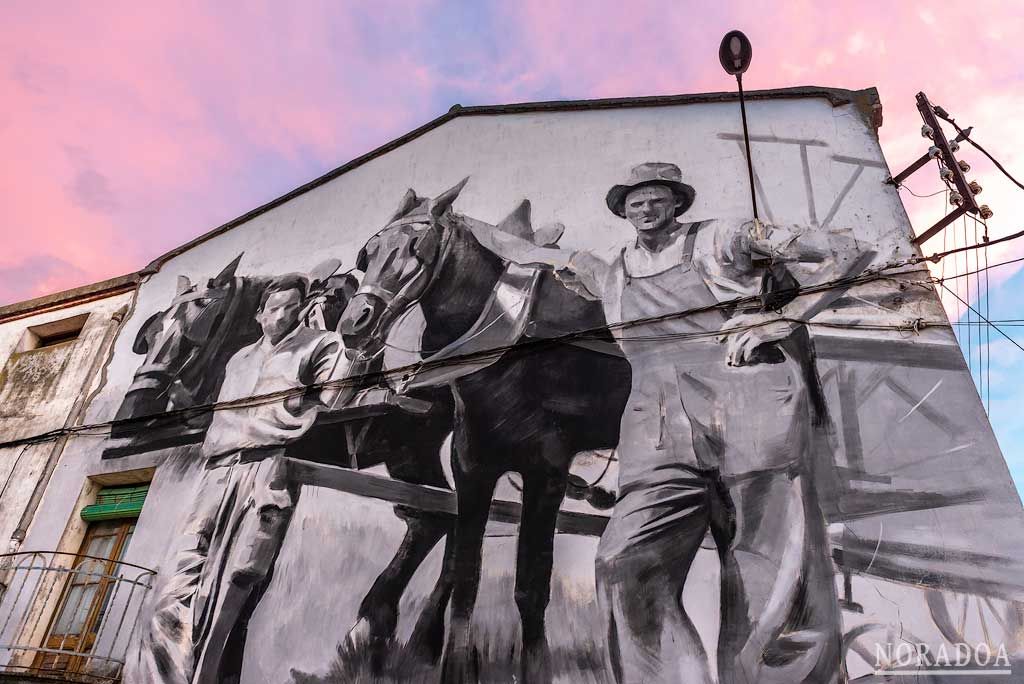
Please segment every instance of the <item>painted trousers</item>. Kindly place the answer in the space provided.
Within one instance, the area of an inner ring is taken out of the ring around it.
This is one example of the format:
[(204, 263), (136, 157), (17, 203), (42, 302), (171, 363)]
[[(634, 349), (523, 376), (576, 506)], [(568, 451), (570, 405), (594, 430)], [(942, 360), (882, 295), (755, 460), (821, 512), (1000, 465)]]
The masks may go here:
[(624, 684), (712, 682), (707, 659), (696, 630), (680, 599), (693, 559), (709, 531), (718, 550), (721, 566), (721, 614), (717, 659), (719, 684), (827, 684), (841, 680), (840, 618), (823, 519), (804, 475), (786, 470), (761, 472), (729, 482), (714, 471), (700, 471), (684, 466), (661, 468), (645, 486), (623, 489), (609, 525), (600, 542), (597, 560), (598, 598), (607, 617), (609, 648), (615, 680)]
[(173, 574), (159, 591), (148, 628), (140, 638), (137, 653), (128, 660), (125, 684), (219, 684), (239, 681), (248, 620), (267, 587), (297, 499), (297, 489), (290, 483), (284, 460), (279, 455), (245, 463), (243, 453), (224, 465), (206, 468), (200, 476), (185, 529), (178, 540)]
[(806, 382), (791, 354), (784, 363), (731, 369), (725, 363), (725, 345), (700, 343), (644, 349), (631, 342), (625, 346), (634, 370), (632, 391), (623, 415), (620, 442), (620, 495), (599, 545), (596, 567), (599, 600), (606, 615), (612, 667), (617, 680), (626, 684), (711, 682), (710, 667), (692, 620), (711, 622), (711, 616), (687, 615), (680, 597), (694, 558), (708, 532), (718, 552), (721, 568), (721, 609), (717, 660), (720, 684), (828, 684), (841, 680), (840, 614), (825, 522), (807, 466), (826, 451), (814, 424)]

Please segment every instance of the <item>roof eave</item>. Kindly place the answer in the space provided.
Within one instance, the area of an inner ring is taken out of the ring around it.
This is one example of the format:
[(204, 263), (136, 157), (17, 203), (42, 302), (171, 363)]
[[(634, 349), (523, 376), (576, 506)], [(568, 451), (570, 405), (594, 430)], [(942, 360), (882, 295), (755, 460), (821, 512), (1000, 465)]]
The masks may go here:
[(23, 318), (118, 295), (135, 289), (141, 279), (140, 271), (97, 282), (0, 307), (0, 324)]

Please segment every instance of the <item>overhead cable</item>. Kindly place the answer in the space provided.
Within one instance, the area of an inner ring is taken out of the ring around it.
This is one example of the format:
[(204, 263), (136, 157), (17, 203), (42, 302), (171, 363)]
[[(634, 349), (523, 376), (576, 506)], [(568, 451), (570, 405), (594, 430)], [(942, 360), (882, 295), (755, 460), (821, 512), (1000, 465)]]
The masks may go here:
[[(117, 421), (105, 421), (80, 426), (58, 429), (19, 439), (0, 442), (0, 448), (51, 440), (66, 435), (108, 429), (114, 425), (127, 426), (134, 424), (145, 430), (152, 420), (187, 419), (209, 411), (226, 410), (272, 403), (316, 389), (366, 386), (367, 381), (379, 382), (389, 379), (404, 379), (422, 370), (434, 367), (478, 364), (482, 360), (495, 359), (512, 349), (520, 351), (566, 343), (592, 341), (603, 338), (608, 332), (619, 331), (715, 310), (751, 309), (761, 304), (760, 296), (750, 295), (700, 307), (606, 325), (549, 338), (519, 342), (461, 356), (452, 357), (433, 363), (428, 359), (397, 368), (356, 375), (344, 379), (293, 388), (231, 401), (218, 401)], [(927, 273), (927, 269), (905, 269), (926, 260), (937, 261), (946, 256), (986, 245), (970, 245), (923, 257), (913, 257), (870, 269), (861, 274), (777, 293), (801, 296), (843, 288), (920, 273)], [(873, 330), (892, 330), (912, 333), (926, 327), (949, 327), (949, 321), (916, 321), (908, 325), (894, 325), (832, 323), (786, 319), (799, 324), (822, 327)], [(659, 339), (677, 341), (732, 334), (774, 323), (778, 318), (763, 322), (716, 331), (670, 335), (648, 336), (655, 341)], [(939, 284), (962, 302), (938, 277), (908, 282), (917, 285)], [(988, 243), (992, 244), (1024, 236), (1022, 232)], [(1006, 333), (996, 328), (999, 332), (1012, 341)]]
[(935, 111), (938, 116), (952, 125), (957, 131), (959, 135), (973, 146), (984, 155), (1010, 180), (1024, 191), (1024, 185), (1019, 181), (993, 156), (984, 148), (972, 139), (969, 136), (941, 107), (936, 107)]
[(945, 289), (969, 309), (973, 311), (990, 326), (998, 332), (1015, 346), (1022, 351), (1024, 351), (1024, 347), (1011, 337), (993, 322), (984, 317), (980, 313), (951, 290), (943, 282), (938, 284)]

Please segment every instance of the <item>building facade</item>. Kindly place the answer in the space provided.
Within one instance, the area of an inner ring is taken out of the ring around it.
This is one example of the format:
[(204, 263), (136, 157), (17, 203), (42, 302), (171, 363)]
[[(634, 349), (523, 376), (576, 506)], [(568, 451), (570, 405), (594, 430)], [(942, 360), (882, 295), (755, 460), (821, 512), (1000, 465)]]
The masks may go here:
[[(30, 591), (38, 593), (53, 582), (60, 583), (69, 571), (81, 566), (80, 550), (90, 548), (89, 539), (97, 530), (79, 516), (68, 520), (59, 544), (40, 554), (34, 549), (25, 553), (23, 543), (70, 437), (82, 427), (88, 399), (103, 383), (104, 364), (109, 360), (113, 341), (128, 313), (139, 277), (134, 274), (0, 308), (0, 348), (4, 364), (0, 376), (0, 422), (4, 445), (0, 450), (3, 487), (0, 491), (0, 534), (8, 552), (0, 563), (0, 594), (5, 598)], [(32, 648), (45, 649), (57, 645), (34, 619), (31, 624), (18, 622)], [(19, 676), (34, 662), (41, 664), (48, 658), (46, 650), (21, 650), (18, 662), (10, 661), (9, 671)], [(102, 486), (101, 480), (83, 482), (82, 507), (92, 503)], [(9, 612), (5, 617), (9, 636), (14, 628)], [(5, 650), (5, 663), (12, 653)], [(68, 614), (76, 609), (64, 606)]]
[[(761, 221), (753, 221), (737, 101), (729, 94), (461, 108), (172, 252), (101, 296), (37, 313), (28, 305), (0, 320), (3, 491), (0, 533), (12, 542), (0, 606), (0, 656), (10, 678), (47, 674), (125, 682), (572, 681), (868, 682), (925, 668), (1010, 672), (1021, 664), (1022, 506), (946, 316), (928, 278), (877, 139), (882, 109), (875, 91), (798, 88), (750, 94), (751, 152)], [(84, 320), (75, 342), (60, 339)]]

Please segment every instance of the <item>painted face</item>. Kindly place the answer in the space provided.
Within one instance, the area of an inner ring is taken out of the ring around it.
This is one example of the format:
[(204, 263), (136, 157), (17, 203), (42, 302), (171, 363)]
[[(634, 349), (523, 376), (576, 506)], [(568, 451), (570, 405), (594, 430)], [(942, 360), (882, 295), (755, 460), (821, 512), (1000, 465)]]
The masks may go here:
[(675, 211), (677, 207), (677, 201), (671, 189), (662, 185), (647, 185), (631, 191), (625, 198), (624, 207), (626, 217), (639, 232), (645, 232), (665, 230), (675, 223)]
[(286, 336), (298, 323), (302, 302), (302, 296), (298, 289), (291, 289), (279, 291), (270, 294), (261, 310), (257, 312), (256, 318), (264, 334), (271, 342), (275, 344)]

